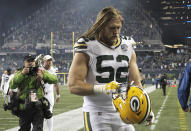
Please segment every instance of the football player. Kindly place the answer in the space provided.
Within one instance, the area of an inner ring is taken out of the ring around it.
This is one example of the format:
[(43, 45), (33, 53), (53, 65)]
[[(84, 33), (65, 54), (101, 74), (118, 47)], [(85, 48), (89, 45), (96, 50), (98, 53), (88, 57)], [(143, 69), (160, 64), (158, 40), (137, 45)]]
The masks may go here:
[[(55, 87), (56, 95), (56, 102), (58, 102), (60, 97), (59, 89), (58, 84), (51, 84), (45, 83), (45, 96), (43, 97), (47, 98), (50, 103), (50, 109), (51, 113), (53, 112), (54, 100), (54, 89)], [(52, 62), (53, 58), (49, 55), (45, 55), (43, 59), (43, 67), (40, 68), (43, 70), (45, 70), (52, 74), (56, 75), (56, 69), (52, 66), (53, 64)], [(47, 119), (45, 120), (47, 124), (48, 130), (49, 131), (53, 131), (53, 117), (49, 118), (51, 119)]]
[(1, 88), (3, 92), (4, 100), (4, 110), (6, 110), (6, 106), (7, 108), (9, 101), (10, 103), (10, 96), (8, 92), (9, 90), (9, 86), (10, 78), (12, 78), (11, 70), (9, 67), (6, 71), (5, 69), (3, 76), (2, 74)]
[(72, 94), (84, 96), (83, 110), (84, 114), (84, 120), (85, 130), (102, 131), (133, 131), (135, 130), (132, 124), (127, 124), (123, 122), (118, 113), (113, 106), (111, 94), (116, 92), (120, 87), (120, 83), (129, 82), (133, 81), (136, 86), (142, 87), (140, 80), (138, 67), (137, 66), (135, 53), (132, 47), (133, 42), (132, 38), (124, 36), (120, 36), (120, 32), (123, 24), (123, 18), (120, 12), (116, 9), (112, 7), (105, 7), (100, 11), (94, 24), (94, 25), (79, 38), (74, 47), (75, 51), (75, 55), (69, 72), (69, 79), (68, 86)]

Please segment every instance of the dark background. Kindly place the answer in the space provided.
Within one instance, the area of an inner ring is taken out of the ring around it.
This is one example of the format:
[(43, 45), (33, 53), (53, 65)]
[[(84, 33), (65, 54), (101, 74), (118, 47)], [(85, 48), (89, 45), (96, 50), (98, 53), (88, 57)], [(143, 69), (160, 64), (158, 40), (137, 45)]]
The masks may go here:
[[(191, 44), (187, 42), (189, 40), (184, 37), (191, 36), (191, 23), (187, 23), (186, 21), (190, 21), (191, 19), (191, 7), (189, 8), (188, 9), (187, 5), (191, 5), (191, 0), (140, 0), (140, 1), (145, 8), (147, 10), (151, 12), (152, 17), (154, 17), (157, 21), (159, 25), (162, 30), (162, 39), (163, 43), (168, 44), (183, 44), (187, 45)], [(169, 17), (172, 19), (166, 20), (161, 17)]]
[[(191, 3), (190, 0), (184, 0), (185, 1), (183, 4), (183, 0), (141, 0), (140, 1), (145, 9), (150, 12), (152, 17), (156, 19), (157, 23), (162, 30), (162, 42), (165, 44), (185, 44), (189, 45), (188, 40), (184, 38), (191, 35), (191, 24), (189, 23), (184, 22), (191, 19), (191, 9), (186, 8), (186, 5)], [(18, 23), (23, 19), (30, 15), (31, 14), (36, 10), (41, 7), (49, 3), (52, 0), (0, 0), (0, 34), (5, 33), (14, 25)], [(164, 20), (160, 18), (162, 17), (170, 17), (173, 19), (169, 20)], [(170, 14), (166, 15), (166, 12), (175, 12), (174, 14)], [(162, 8), (166, 7), (169, 9), (164, 9)], [(2, 38), (2, 35), (0, 35), (0, 38)], [(177, 8), (177, 7), (181, 7), (182, 8)]]
[[(14, 25), (15, 25), (21, 21), (25, 18), (30, 15), (36, 10), (41, 7), (49, 3), (52, 0), (0, 0), (0, 34), (5, 33), (7, 33), (8, 29), (9, 29)], [(3, 36), (1, 35), (0, 35), (1, 38)]]

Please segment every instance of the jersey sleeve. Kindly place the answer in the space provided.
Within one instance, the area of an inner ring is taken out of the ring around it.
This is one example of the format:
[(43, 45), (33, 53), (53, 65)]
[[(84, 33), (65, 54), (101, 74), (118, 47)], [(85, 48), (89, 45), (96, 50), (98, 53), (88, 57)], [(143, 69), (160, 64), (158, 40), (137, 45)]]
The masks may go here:
[(136, 45), (136, 43), (134, 39), (132, 37), (128, 36), (120, 36), (122, 39), (127, 41), (129, 45), (130, 43), (132, 46)]
[(88, 49), (88, 44), (86, 42), (88, 41), (83, 38), (79, 38), (81, 39), (77, 39), (79, 40), (75, 43), (74, 48), (75, 53), (79, 52), (83, 52), (86, 53)]
[(183, 72), (180, 79), (178, 89), (178, 99), (181, 106), (183, 110), (187, 108), (188, 106), (187, 104), (190, 92), (190, 88), (191, 76), (191, 62), (189, 63), (188, 63)]
[(23, 75), (21, 71), (20, 71), (18, 72), (17, 72), (9, 84), (10, 88), (11, 89), (15, 89), (19, 87), (20, 89), (19, 85), (23, 82), (25, 78), (24, 73)]
[(57, 75), (49, 73), (48, 71), (44, 70), (43, 73), (43, 78), (45, 83), (53, 84), (57, 84), (58, 82), (58, 80)]
[(128, 37), (128, 40), (130, 44), (131, 42), (132, 46), (136, 45), (136, 44), (135, 40), (131, 37)]

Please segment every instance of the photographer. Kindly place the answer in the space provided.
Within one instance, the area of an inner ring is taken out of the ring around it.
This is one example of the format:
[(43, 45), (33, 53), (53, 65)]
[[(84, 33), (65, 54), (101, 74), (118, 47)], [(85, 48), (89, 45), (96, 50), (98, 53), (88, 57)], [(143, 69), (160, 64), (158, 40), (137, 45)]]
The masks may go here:
[(30, 131), (31, 127), (31, 124), (33, 124), (33, 131), (42, 131), (43, 129), (43, 122), (45, 114), (45, 112), (47, 113), (48, 108), (47, 110), (43, 107), (49, 107), (44, 105), (48, 103), (43, 101), (47, 100), (44, 97), (44, 87), (43, 83), (56, 84), (58, 80), (56, 76), (51, 74), (46, 71), (44, 71), (40, 70), (36, 64), (35, 59), (35, 57), (31, 55), (28, 55), (24, 57), (24, 65), (23, 69), (22, 69), (16, 73), (10, 84), (10, 88), (13, 89), (18, 88), (19, 106), (19, 112), (20, 110), (19, 117), (19, 123), (20, 127), (19, 131)]

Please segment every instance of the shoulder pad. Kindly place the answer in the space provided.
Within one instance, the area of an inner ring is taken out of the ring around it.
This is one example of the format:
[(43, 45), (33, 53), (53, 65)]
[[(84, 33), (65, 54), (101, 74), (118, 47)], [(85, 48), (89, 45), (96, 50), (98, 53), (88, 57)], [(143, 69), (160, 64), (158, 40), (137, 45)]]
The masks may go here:
[(52, 69), (55, 73), (58, 72), (58, 68), (54, 66), (52, 66)]
[(81, 38), (79, 39), (78, 40), (76, 43), (75, 42), (74, 49), (77, 51), (81, 49), (87, 49), (87, 47), (86, 40), (83, 38)]
[(87, 38), (82, 38), (86, 41), (84, 42), (88, 42), (90, 40)]
[(134, 39), (130, 36), (119, 36), (123, 39), (127, 40), (131, 40)]
[(126, 36), (119, 36), (123, 39), (128, 40), (128, 37)]
[(137, 44), (136, 43), (132, 37), (130, 36), (121, 36), (121, 38), (128, 41), (128, 43), (131, 43), (133, 45)]

